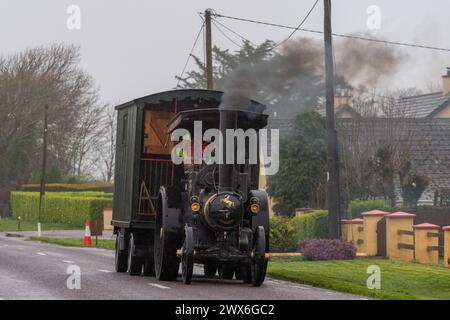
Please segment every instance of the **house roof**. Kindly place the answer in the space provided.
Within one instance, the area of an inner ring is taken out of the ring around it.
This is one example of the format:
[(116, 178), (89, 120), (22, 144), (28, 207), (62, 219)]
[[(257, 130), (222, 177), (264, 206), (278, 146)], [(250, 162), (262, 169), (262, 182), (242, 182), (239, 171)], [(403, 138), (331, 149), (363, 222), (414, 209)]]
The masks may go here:
[[(364, 134), (373, 135), (382, 139), (385, 137), (387, 128), (391, 127), (396, 127), (397, 133), (399, 139), (407, 139), (411, 145), (411, 149), (410, 156), (413, 169), (428, 176), (432, 181), (422, 196), (421, 200), (426, 201), (432, 201), (434, 197), (434, 191), (437, 189), (446, 189), (450, 188), (450, 139), (450, 119), (446, 118), (413, 118), (389, 120), (379, 118), (375, 120), (360, 120), (359, 124), (351, 119), (337, 119), (338, 131), (346, 130), (348, 134), (360, 134), (363, 139)], [(368, 121), (368, 127), (373, 126), (372, 130), (365, 131), (364, 121)], [(352, 125), (355, 125), (363, 130), (353, 130)], [(396, 192), (399, 196), (401, 192), (398, 184)], [(395, 123), (389, 124), (385, 121), (395, 121)], [(403, 133), (399, 133), (404, 130), (401, 128), (409, 128)]]
[[(442, 92), (436, 92), (434, 93), (400, 98), (395, 102), (391, 117), (408, 118), (431, 118), (442, 110), (450, 105), (450, 93), (443, 95)], [(343, 104), (335, 107), (335, 114), (338, 119), (343, 112), (350, 112), (355, 117), (359, 117), (360, 115), (353, 107), (347, 104)], [(324, 116), (326, 115), (326, 111), (325, 107), (321, 106), (316, 110), (320, 115)]]
[(450, 105), (450, 93), (446, 95), (443, 95), (442, 92), (437, 92), (428, 94), (401, 98), (396, 102), (394, 110), (394, 116), (412, 118), (423, 118), (432, 117), (439, 112), (444, 108)]
[[(450, 119), (446, 118), (411, 118), (407, 119), (393, 119), (400, 130), (406, 126), (410, 128), (405, 134), (405, 139), (411, 139), (411, 161), (414, 169), (426, 175), (431, 178), (431, 183), (423, 195), (421, 200), (428, 201), (433, 201), (435, 189), (450, 188)], [(386, 126), (390, 127), (394, 124), (387, 124), (385, 118), (369, 119), (360, 118), (357, 122), (353, 119), (336, 119), (338, 131), (347, 130), (349, 133), (360, 134), (363, 139), (363, 134), (379, 136), (381, 138), (386, 135)], [(294, 131), (295, 118), (286, 119), (269, 118), (269, 123), (268, 127), (272, 129), (279, 129), (280, 139), (286, 138)], [(370, 126), (375, 126), (372, 130), (365, 130), (364, 120), (370, 122)], [(353, 125), (358, 126), (362, 130), (352, 130)], [(398, 185), (396, 193), (400, 196), (400, 190)]]
[[(348, 112), (352, 114), (355, 117), (360, 117), (360, 114), (353, 108), (349, 105), (347, 104), (343, 104), (335, 107), (335, 116), (339, 118), (344, 112)], [(325, 117), (326, 115), (326, 109), (325, 107), (321, 107), (316, 110), (321, 116)]]

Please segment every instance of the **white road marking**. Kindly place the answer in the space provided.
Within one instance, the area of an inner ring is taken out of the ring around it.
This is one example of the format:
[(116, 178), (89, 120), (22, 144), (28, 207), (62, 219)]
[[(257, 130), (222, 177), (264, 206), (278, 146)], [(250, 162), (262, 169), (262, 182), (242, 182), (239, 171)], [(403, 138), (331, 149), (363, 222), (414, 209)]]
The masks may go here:
[(41, 252), (37, 252), (36, 254), (43, 256), (46, 256), (48, 254)]
[(106, 273), (110, 273), (113, 271), (102, 269), (97, 270), (100, 272)]
[(159, 284), (153, 283), (149, 283), (149, 285), (160, 289), (170, 289), (170, 288)]
[(62, 260), (62, 262), (69, 264), (74, 264), (74, 262), (69, 260)]

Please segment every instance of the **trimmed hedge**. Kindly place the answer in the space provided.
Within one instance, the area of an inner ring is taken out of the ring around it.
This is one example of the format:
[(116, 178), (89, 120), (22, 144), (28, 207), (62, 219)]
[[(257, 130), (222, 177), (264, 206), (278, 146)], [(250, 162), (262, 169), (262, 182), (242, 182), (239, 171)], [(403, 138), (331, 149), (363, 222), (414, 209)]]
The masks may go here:
[[(49, 195), (55, 197), (75, 197), (100, 198), (113, 198), (113, 193), (99, 192), (46, 192), (46, 196)], [(32, 193), (37, 193), (35, 192), (29, 192)]]
[[(41, 222), (62, 223), (78, 227), (84, 226), (86, 220), (102, 219), (103, 209), (108, 207), (112, 207), (112, 197), (90, 196), (85, 193), (78, 196), (63, 196), (52, 193), (48, 193), (45, 197), (42, 206)], [(19, 216), (26, 221), (37, 221), (39, 212), (39, 193), (35, 192), (11, 192), (11, 205), (14, 219)]]
[(286, 252), (295, 251), (298, 243), (296, 240), (295, 227), (293, 223), (291, 218), (286, 217), (282, 216), (273, 216), (270, 220), (270, 233), (269, 237), (270, 241), (270, 252)]
[(390, 212), (392, 208), (389, 203), (382, 199), (372, 199), (370, 200), (352, 200), (349, 205), (348, 210), (348, 218), (350, 219), (357, 218), (361, 218), (361, 213), (373, 210), (378, 210)]
[(274, 252), (288, 252), (297, 250), (299, 242), (303, 240), (321, 239), (328, 238), (328, 212), (323, 210), (321, 211), (316, 211), (292, 218), (277, 216), (272, 217), (270, 221), (270, 250)]
[[(94, 183), (74, 184), (66, 184), (58, 183), (46, 184), (46, 191), (51, 192), (75, 192), (92, 191), (112, 193), (114, 190), (114, 184), (106, 182), (92, 182)], [(21, 191), (36, 192), (40, 191), (40, 184), (29, 184), (21, 186)]]
[(292, 219), (296, 229), (296, 244), (303, 240), (322, 239), (327, 239), (329, 234), (328, 227), (328, 212), (325, 210), (314, 211), (314, 212), (298, 216)]

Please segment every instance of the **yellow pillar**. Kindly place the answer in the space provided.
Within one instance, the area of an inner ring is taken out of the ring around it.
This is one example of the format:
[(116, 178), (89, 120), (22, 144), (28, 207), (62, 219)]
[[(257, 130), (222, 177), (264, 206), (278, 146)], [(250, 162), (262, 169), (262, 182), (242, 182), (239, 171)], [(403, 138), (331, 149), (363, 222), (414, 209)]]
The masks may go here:
[(347, 220), (343, 219), (345, 220), (341, 220), (341, 236), (342, 240), (346, 240), (344, 241), (350, 242), (352, 241), (351, 236), (351, 229), (350, 231), (351, 225), (351, 220)]
[[(412, 261), (414, 258), (414, 249), (405, 249), (403, 245), (414, 246), (413, 225), (413, 221), (416, 215), (403, 212), (398, 212), (384, 216), (386, 219), (386, 240), (387, 258), (408, 261)], [(406, 234), (411, 233), (413, 234)]]
[(103, 213), (103, 229), (106, 230), (113, 230), (113, 228), (111, 224), (112, 218), (112, 208), (104, 208)]
[(419, 263), (428, 264), (438, 264), (439, 254), (438, 246), (439, 242), (438, 233), (440, 227), (437, 225), (427, 223), (416, 225), (414, 226), (415, 236), (415, 261)]
[(378, 239), (377, 234), (377, 225), (379, 221), (389, 214), (389, 212), (382, 211), (378, 210), (375, 210), (362, 213), (363, 218), (364, 222), (363, 224), (365, 237), (364, 239), (365, 245), (365, 253), (369, 256), (376, 256), (378, 252), (378, 248), (377, 243)]
[(447, 268), (450, 268), (450, 226), (448, 226), (443, 228), (444, 232), (444, 263)]
[(352, 222), (351, 223), (352, 241), (355, 246), (357, 250), (357, 253), (365, 253), (364, 228), (363, 223), (364, 223), (363, 219), (354, 219), (350, 221)]

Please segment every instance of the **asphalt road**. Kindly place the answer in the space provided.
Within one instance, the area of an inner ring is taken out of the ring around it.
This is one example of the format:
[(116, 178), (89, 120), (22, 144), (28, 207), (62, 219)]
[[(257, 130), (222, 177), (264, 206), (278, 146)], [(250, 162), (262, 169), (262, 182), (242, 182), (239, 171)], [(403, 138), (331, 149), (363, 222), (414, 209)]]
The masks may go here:
[[(261, 287), (255, 288), (250, 285), (246, 285), (236, 280), (227, 281), (202, 277), (202, 270), (197, 270), (193, 283), (189, 286), (184, 285), (180, 280), (176, 282), (160, 282), (152, 277), (132, 277), (127, 274), (119, 274), (114, 272), (114, 252), (102, 249), (78, 248), (65, 247), (31, 241), (26, 241), (22, 238), (10, 238), (0, 233), (0, 300), (21, 299), (99, 299), (160, 299), (189, 300), (193, 299), (242, 300), (249, 300), (278, 299), (293, 300), (310, 299), (314, 300), (331, 299), (366, 299), (361, 297), (277, 280), (267, 279)], [(66, 270), (74, 265), (79, 266), (81, 273), (81, 289), (72, 290), (67, 288), (67, 282), (69, 275)]]

